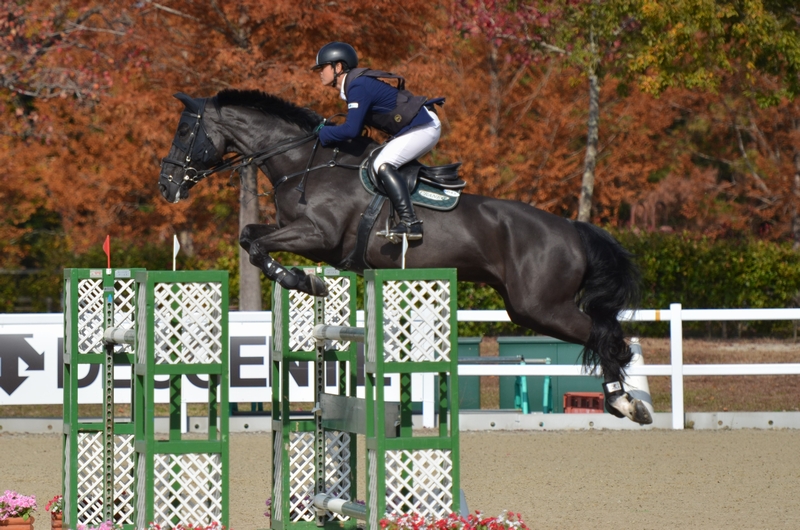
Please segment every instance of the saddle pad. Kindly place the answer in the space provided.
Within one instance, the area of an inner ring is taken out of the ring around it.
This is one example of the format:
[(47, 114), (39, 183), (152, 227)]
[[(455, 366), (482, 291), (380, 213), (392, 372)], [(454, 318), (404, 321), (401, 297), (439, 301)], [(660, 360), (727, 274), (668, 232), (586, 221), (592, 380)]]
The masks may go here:
[[(456, 207), (460, 198), (461, 190), (440, 189), (421, 181), (420, 180), (411, 195), (412, 203), (417, 206), (442, 211), (449, 211)], [(361, 181), (365, 189), (372, 195), (376, 195), (377, 191), (370, 180), (367, 169), (363, 164), (359, 171)]]

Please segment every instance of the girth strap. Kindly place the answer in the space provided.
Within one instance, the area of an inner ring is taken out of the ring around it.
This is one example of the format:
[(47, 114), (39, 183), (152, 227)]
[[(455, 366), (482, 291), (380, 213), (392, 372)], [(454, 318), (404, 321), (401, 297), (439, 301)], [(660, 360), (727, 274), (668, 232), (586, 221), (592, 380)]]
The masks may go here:
[(338, 268), (352, 271), (361, 272), (369, 268), (366, 257), (366, 253), (369, 240), (369, 235), (374, 225), (386, 199), (385, 195), (375, 194), (372, 199), (360, 220), (357, 230), (356, 239), (356, 243), (353, 250), (348, 254)]

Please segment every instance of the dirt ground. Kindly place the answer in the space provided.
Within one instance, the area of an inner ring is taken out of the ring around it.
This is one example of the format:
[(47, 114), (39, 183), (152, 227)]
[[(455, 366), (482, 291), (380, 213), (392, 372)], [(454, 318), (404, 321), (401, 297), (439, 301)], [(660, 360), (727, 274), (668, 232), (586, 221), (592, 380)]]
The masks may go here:
[[(535, 529), (687, 529), (800, 528), (800, 431), (789, 430), (775, 431), (599, 431), (524, 433), (517, 432), (461, 433), (461, 478), (470, 510), (495, 515), (506, 509), (521, 513), (528, 525)], [(38, 496), (40, 520), (45, 520), (44, 503), (60, 490), (61, 438), (57, 435), (26, 435), (0, 434), (0, 491), (11, 489)], [(263, 505), (270, 492), (269, 434), (231, 434), (231, 527), (239, 530), (267, 528)]]

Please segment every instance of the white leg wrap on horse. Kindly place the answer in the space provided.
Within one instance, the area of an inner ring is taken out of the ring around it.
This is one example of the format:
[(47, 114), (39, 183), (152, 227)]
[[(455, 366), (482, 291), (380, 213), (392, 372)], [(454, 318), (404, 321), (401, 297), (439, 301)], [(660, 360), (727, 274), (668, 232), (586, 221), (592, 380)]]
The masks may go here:
[(611, 406), (613, 407), (630, 419), (633, 419), (635, 409), (627, 393), (622, 395), (618, 396), (610, 402)]
[(652, 415), (642, 400), (632, 397), (630, 393), (626, 392), (620, 382), (610, 382), (603, 385), (608, 404), (620, 413), (629, 419), (637, 423), (644, 424), (648, 424), (652, 423)]

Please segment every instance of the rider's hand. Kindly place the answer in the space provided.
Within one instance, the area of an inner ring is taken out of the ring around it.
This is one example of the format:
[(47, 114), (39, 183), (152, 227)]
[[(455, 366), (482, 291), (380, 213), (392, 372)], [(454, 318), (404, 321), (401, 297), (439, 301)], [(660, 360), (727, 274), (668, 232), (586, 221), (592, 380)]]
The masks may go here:
[(326, 122), (327, 121), (323, 119), (323, 121), (315, 128), (313, 132), (314, 136), (319, 136), (319, 131), (325, 126)]

